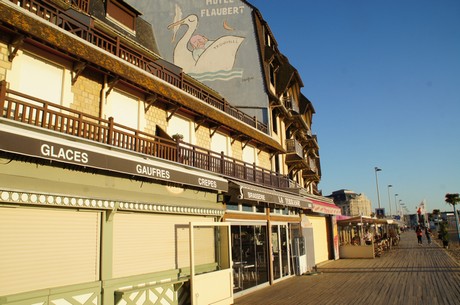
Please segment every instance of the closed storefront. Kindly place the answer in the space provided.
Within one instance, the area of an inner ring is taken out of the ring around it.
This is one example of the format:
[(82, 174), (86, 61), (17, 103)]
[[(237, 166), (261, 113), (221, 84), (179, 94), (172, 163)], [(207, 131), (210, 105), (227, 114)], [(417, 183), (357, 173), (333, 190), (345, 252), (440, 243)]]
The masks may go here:
[[(0, 281), (0, 295), (7, 295), (53, 287), (95, 282), (99, 280), (100, 258), (100, 247), (101, 213), (97, 211), (82, 211), (67, 209), (11, 207), (2, 206), (0, 210), (0, 268), (1, 272)], [(3, 199), (7, 199), (7, 193), (3, 193)], [(49, 198), (42, 198), (45, 202)]]
[[(136, 298), (142, 298), (151, 303), (172, 304), (187, 304), (192, 296), (191, 288), (207, 302), (217, 297), (229, 301), (233, 300), (228, 238), (214, 226), (224, 214), (223, 205), (217, 202), (217, 190), (227, 190), (227, 181), (208, 173), (160, 162), (141, 158), (137, 155), (113, 150), (108, 151), (83, 143), (71, 143), (66, 139), (30, 133), (27, 137), (12, 127), (1, 126), (0, 161), (0, 245), (0, 295), (4, 304), (76, 304), (74, 300), (85, 300), (80, 304), (125, 304)], [(229, 284), (220, 288), (218, 295), (207, 295), (211, 283), (222, 283), (224, 280)], [(84, 156), (87, 167), (81, 167), (70, 157), (76, 155)], [(195, 223), (204, 225), (196, 226), (191, 234), (190, 226)], [(192, 285), (192, 268), (197, 284)], [(194, 259), (190, 250), (192, 246), (191, 235), (193, 239)], [(47, 147), (55, 152), (45, 155)]]
[[(213, 222), (212, 218), (194, 216), (145, 214), (120, 213), (116, 214), (114, 218), (113, 276), (117, 278), (146, 273), (150, 273), (190, 267), (189, 234), (189, 222)], [(209, 228), (203, 228), (195, 234), (195, 252), (197, 256), (196, 262), (201, 265), (215, 263), (213, 230)]]
[(326, 226), (326, 218), (321, 216), (313, 216), (309, 215), (308, 218), (312, 226), (313, 230), (314, 254), (315, 260), (315, 264), (317, 264), (328, 260), (329, 258), (327, 227)]

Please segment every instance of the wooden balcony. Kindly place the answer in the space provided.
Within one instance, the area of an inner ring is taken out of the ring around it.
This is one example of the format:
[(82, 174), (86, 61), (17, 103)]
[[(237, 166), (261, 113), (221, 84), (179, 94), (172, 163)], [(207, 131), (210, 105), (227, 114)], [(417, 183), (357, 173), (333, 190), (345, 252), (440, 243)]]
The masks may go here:
[(291, 112), (293, 114), (299, 114), (300, 110), (299, 108), (299, 104), (297, 103), (296, 102), (292, 96), (283, 96), (282, 98), (285, 108)]
[(303, 176), (305, 180), (319, 182), (320, 180), (320, 174), (317, 165), (316, 160), (309, 158), (308, 159), (308, 167), (303, 170), (302, 172), (302, 176)]
[(12, 90), (8, 89), (6, 81), (0, 81), (0, 117), (6, 119), (65, 134), (112, 146), (179, 163), (211, 172), (225, 177), (234, 178), (245, 181), (274, 188), (287, 189), (291, 187), (296, 187), (288, 177), (252, 164), (197, 146), (156, 136), (118, 124), (111, 117), (108, 120), (93, 116)]
[(286, 162), (292, 162), (299, 161), (304, 159), (304, 155), (303, 148), (300, 142), (295, 139), (287, 139), (286, 142), (286, 148), (287, 152), (286, 157)]
[[(192, 78), (188, 77), (182, 72), (173, 71), (159, 59), (136, 50), (126, 43), (118, 36), (114, 35), (113, 37), (91, 26), (91, 22), (86, 22), (87, 16), (83, 17), (78, 20), (75, 18), (76, 12), (72, 15), (50, 2), (35, 0), (26, 0), (22, 1), (14, 0), (9, 1), (36, 15), (44, 20), (45, 22), (49, 22), (70, 33), (106, 51), (147, 72), (192, 95), (208, 104), (251, 126), (268, 135), (268, 126), (231, 105), (223, 98), (214, 93), (212, 90), (206, 90), (204, 86), (200, 86)], [(88, 10), (88, 2), (84, 0), (73, 0), (72, 5), (81, 10)]]

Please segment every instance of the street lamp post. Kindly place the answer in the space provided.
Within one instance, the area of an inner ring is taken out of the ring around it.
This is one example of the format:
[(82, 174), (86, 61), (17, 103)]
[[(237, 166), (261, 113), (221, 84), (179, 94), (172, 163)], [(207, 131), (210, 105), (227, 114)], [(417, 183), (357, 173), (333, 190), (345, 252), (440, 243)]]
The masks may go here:
[(397, 196), (399, 196), (399, 194), (395, 194), (394, 197), (395, 195), (395, 213), (397, 216)]
[(378, 205), (379, 210), (381, 206), (380, 205), (380, 197), (379, 193), (378, 178), (377, 172), (382, 171), (380, 168), (376, 167), (373, 169), (375, 170), (376, 184), (377, 193)]
[(391, 183), (389, 186), (388, 184), (388, 198), (389, 206), (389, 210), (390, 214), (389, 212), (390, 218), (392, 214), (391, 205), (390, 192), (390, 188), (392, 187)]
[(404, 221), (404, 209), (406, 208), (405, 203), (400, 203), (400, 213), (401, 221)]

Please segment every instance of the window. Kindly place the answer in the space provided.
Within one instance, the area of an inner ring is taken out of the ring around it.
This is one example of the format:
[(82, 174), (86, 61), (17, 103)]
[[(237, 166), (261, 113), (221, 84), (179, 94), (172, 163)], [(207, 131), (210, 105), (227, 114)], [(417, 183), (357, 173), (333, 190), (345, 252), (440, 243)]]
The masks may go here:
[(256, 205), (251, 204), (247, 203), (232, 203), (230, 202), (226, 204), (226, 209), (230, 211), (244, 212), (247, 213), (256, 213), (265, 214), (265, 210), (264, 203), (260, 203)]
[(215, 133), (211, 139), (211, 151), (212, 151), (219, 153), (223, 151), (224, 155), (230, 156), (231, 149), (230, 151), (229, 147), (228, 138), (224, 135), (219, 133)]
[(239, 210), (239, 205), (236, 203), (227, 203), (226, 205), (226, 209), (228, 210), (237, 211)]
[(272, 120), (272, 131), (276, 134), (278, 134), (278, 116), (276, 108), (273, 108), (272, 111), (272, 116), (271, 114)]
[(272, 86), (275, 86), (276, 82), (276, 68), (275, 68), (273, 63), (270, 63), (269, 69), (269, 73), (270, 83)]
[(243, 150), (243, 161), (248, 163), (252, 164), (256, 163), (256, 152), (255, 148), (250, 146), (246, 146)]
[(267, 29), (263, 29), (266, 31), (264, 31), (265, 39), (265, 45), (267, 46), (271, 46), (272, 42), (271, 44), (271, 38), (269, 33)]
[(188, 120), (181, 117), (176, 116), (172, 116), (168, 123), (167, 130), (167, 131), (170, 136), (172, 136), (176, 134), (179, 134), (183, 136), (182, 140), (187, 143), (191, 143), (191, 122)]
[(281, 173), (280, 158), (282, 156), (277, 155), (274, 157), (275, 167), (275, 172), (277, 173)]
[(262, 205), (258, 205), (254, 208), (256, 209), (256, 213), (265, 213), (265, 207)]
[(145, 125), (144, 112), (141, 104), (138, 98), (118, 90), (113, 90), (107, 97), (105, 110), (104, 112), (107, 119), (113, 116), (115, 123), (117, 123), (129, 127), (136, 130), (143, 130)]
[(64, 79), (65, 71), (64, 67), (58, 65), (36, 56), (29, 53), (20, 53), (20, 55), (14, 58), (12, 70), (8, 72), (6, 80), (10, 83), (10, 89), (47, 101), (57, 104), (61, 104), (62, 102), (64, 91)]
[(135, 30), (136, 13), (133, 8), (130, 7), (126, 4), (119, 3), (118, 1), (112, 0), (107, 0), (107, 16), (112, 18), (116, 21), (130, 30), (133, 31)]

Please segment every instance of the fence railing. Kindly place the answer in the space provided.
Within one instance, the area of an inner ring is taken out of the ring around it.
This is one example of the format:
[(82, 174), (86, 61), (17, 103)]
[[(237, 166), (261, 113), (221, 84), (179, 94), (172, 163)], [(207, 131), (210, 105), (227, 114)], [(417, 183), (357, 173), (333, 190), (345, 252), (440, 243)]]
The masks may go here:
[(7, 81), (0, 81), (0, 116), (3, 118), (70, 135), (136, 152), (202, 169), (227, 177), (235, 178), (254, 183), (282, 189), (296, 186), (288, 177), (252, 164), (236, 159), (226, 155), (180, 141), (174, 141), (137, 130), (116, 123), (113, 118), (104, 119), (87, 114), (21, 93), (7, 88)]
[(10, 0), (10, 1), (36, 15), (110, 53), (126, 61), (190, 94), (212, 106), (249, 125), (267, 134), (268, 130), (267, 125), (259, 121), (254, 117), (248, 115), (237, 108), (229, 104), (223, 98), (219, 97), (197, 85), (186, 77), (184, 77), (184, 73), (177, 73), (168, 69), (157, 60), (144, 55), (125, 44), (118, 36), (112, 37), (77, 20), (58, 7), (48, 2), (33, 0)]

